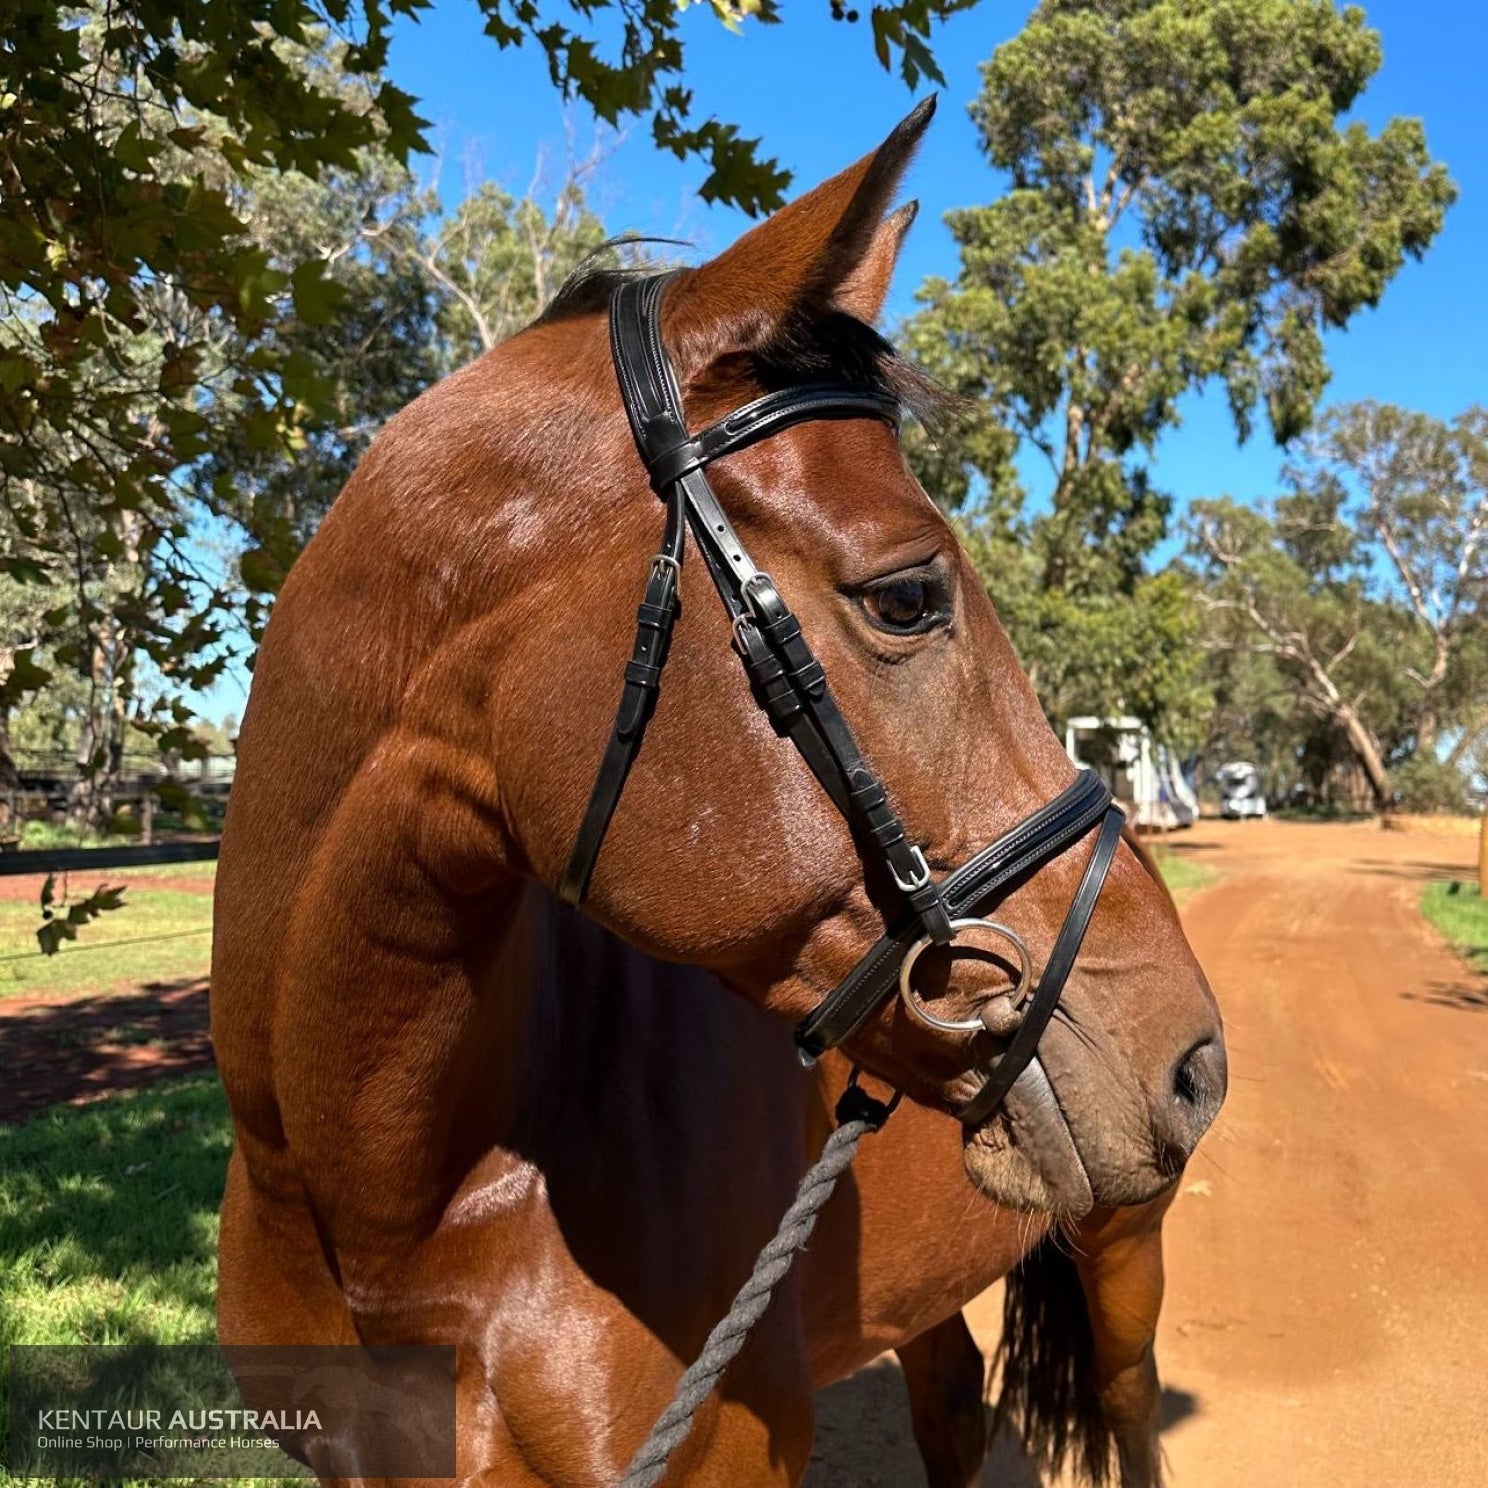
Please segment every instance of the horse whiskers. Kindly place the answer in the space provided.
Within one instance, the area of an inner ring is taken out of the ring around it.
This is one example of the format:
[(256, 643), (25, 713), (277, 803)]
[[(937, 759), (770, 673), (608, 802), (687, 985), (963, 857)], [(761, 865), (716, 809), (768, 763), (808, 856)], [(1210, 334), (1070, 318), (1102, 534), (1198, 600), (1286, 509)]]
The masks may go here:
[(1159, 1175), (1173, 1181), (1179, 1177), (1184, 1170), (1186, 1159), (1179, 1157), (1169, 1145), (1159, 1142), (1153, 1142), (1153, 1164)]
[(1062, 1254), (1072, 1260), (1078, 1255), (1085, 1255), (1074, 1233), (1082, 1216), (1067, 1207), (1056, 1206), (1051, 1209), (1051, 1225), (1046, 1239)]

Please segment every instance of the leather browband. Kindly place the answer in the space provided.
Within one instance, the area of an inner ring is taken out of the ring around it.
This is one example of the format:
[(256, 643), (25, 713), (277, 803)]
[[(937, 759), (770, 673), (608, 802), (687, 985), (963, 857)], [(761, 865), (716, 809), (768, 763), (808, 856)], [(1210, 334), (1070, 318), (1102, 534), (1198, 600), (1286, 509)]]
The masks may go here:
[(873, 417), (899, 428), (899, 404), (892, 396), (872, 390), (855, 390), (829, 386), (815, 388), (808, 386), (769, 393), (712, 424), (698, 434), (647, 456), (647, 466), (653, 488), (661, 496), (672, 483), (716, 460), (784, 431), (795, 424), (813, 420)]
[(1001, 1054), (984, 1063), (986, 1082), (959, 1114), (963, 1121), (978, 1122), (990, 1115), (1033, 1058), (1074, 963), (1119, 842), (1124, 819), (1103, 781), (1087, 770), (1053, 800), (938, 881), (890, 805), (885, 789), (862, 755), (793, 613), (768, 575), (755, 567), (703, 473), (708, 464), (806, 420), (874, 417), (898, 429), (899, 405), (887, 392), (843, 385), (809, 385), (765, 394), (694, 435), (685, 426), (681, 395), (660, 335), (660, 301), (671, 274), (622, 282), (611, 299), (610, 330), (612, 356), (627, 417), (653, 487), (667, 508), (662, 544), (651, 565), (617, 715), (558, 892), (571, 905), (581, 902), (653, 709), (677, 613), (680, 570), (690, 530), (731, 623), (736, 645), (757, 701), (781, 734), (791, 740), (850, 827), (865, 857), (880, 864), (903, 896), (906, 913), (795, 1031), (805, 1063), (849, 1037), (892, 995), (902, 965), (918, 942), (947, 945), (956, 937), (952, 922), (977, 913), (1100, 825), (1096, 844), (1021, 1022)]

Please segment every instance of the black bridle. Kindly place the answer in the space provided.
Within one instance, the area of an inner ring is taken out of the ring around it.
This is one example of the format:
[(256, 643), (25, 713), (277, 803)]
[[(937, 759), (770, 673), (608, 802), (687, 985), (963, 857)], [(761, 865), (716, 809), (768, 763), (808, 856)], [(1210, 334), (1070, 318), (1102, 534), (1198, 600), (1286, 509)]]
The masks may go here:
[(933, 878), (921, 848), (911, 843), (880, 782), (859, 749), (799, 624), (768, 574), (755, 567), (703, 473), (706, 465), (806, 420), (874, 418), (899, 428), (899, 402), (886, 392), (833, 384), (794, 387), (762, 396), (692, 436), (684, 423), (680, 391), (661, 340), (660, 303), (669, 274), (625, 281), (615, 290), (610, 307), (610, 341), (619, 387), (637, 448), (666, 511), (663, 545), (652, 561), (618, 713), (558, 892), (569, 904), (580, 903), (654, 706), (678, 608), (680, 572), (689, 528), (732, 624), (734, 640), (756, 699), (778, 731), (792, 741), (854, 834), (862, 855), (881, 864), (904, 899), (905, 913), (796, 1030), (796, 1043), (806, 1063), (850, 1037), (898, 987), (907, 1008), (920, 1022), (946, 1032), (977, 1031), (990, 1020), (942, 1021), (921, 1004), (910, 983), (914, 963), (926, 947), (949, 945), (962, 929), (981, 924), (1012, 943), (1023, 966), (1015, 1001), (1027, 992), (1033, 976), (1029, 952), (1015, 931), (977, 915), (1013, 886), (1098, 827), (1095, 846), (1041, 976), (1004, 1050), (985, 1066), (985, 1083), (957, 1115), (970, 1124), (987, 1118), (1030, 1062), (1059, 1000), (1118, 846), (1124, 818), (1102, 780), (1086, 770), (1060, 795), (940, 880)]

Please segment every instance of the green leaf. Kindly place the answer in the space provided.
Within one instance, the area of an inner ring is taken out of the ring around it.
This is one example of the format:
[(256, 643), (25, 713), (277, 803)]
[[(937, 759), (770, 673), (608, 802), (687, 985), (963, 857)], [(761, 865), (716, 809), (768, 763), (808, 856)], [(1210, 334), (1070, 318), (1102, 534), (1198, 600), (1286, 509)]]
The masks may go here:
[(39, 691), (53, 680), (53, 671), (35, 661), (35, 647), (18, 650), (13, 654), (10, 671), (0, 686), (0, 708), (10, 709), (16, 707), (29, 695)]
[(246, 551), (239, 560), (239, 569), (244, 582), (251, 591), (266, 594), (276, 594), (285, 577), (285, 569), (275, 554), (262, 546)]
[(36, 558), (25, 554), (0, 555), (0, 571), (20, 583), (34, 585), (50, 585), (52, 581), (51, 570)]
[(113, 145), (113, 154), (118, 161), (129, 169), (144, 174), (150, 171), (153, 157), (159, 153), (162, 147), (159, 142), (145, 137), (138, 122), (130, 121), (121, 132)]
[(124, 907), (125, 886), (106, 887), (101, 886), (85, 899), (74, 902), (67, 906), (65, 916), (56, 918), (48, 906), (53, 902), (48, 893), (52, 883), (50, 876), (43, 891), (43, 912), (48, 916), (35, 933), (40, 950), (45, 956), (55, 955), (64, 941), (76, 941), (78, 929), (105, 913), (115, 911)]
[(347, 300), (348, 289), (328, 276), (325, 264), (316, 259), (295, 266), (291, 277), (293, 297), (296, 313), (309, 325), (324, 325), (330, 323)]

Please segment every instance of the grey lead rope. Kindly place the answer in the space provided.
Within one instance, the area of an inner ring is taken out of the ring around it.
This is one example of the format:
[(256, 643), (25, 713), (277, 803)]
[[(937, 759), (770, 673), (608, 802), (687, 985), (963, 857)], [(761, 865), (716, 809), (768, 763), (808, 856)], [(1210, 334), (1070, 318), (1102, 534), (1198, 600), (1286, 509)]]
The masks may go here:
[(689, 1436), (698, 1410), (708, 1398), (770, 1304), (774, 1292), (809, 1239), (821, 1210), (852, 1161), (862, 1136), (880, 1128), (899, 1101), (898, 1092), (886, 1103), (873, 1099), (857, 1085), (856, 1069), (836, 1109), (838, 1124), (825, 1143), (820, 1157), (802, 1178), (794, 1200), (723, 1319), (713, 1328), (698, 1358), (681, 1376), (672, 1400), (638, 1450), (620, 1482), (619, 1488), (653, 1488), (664, 1476), (671, 1455)]

